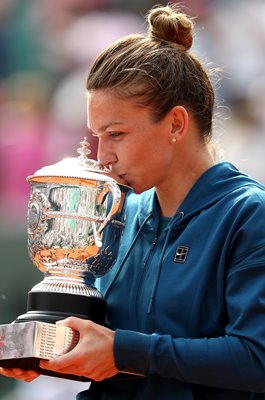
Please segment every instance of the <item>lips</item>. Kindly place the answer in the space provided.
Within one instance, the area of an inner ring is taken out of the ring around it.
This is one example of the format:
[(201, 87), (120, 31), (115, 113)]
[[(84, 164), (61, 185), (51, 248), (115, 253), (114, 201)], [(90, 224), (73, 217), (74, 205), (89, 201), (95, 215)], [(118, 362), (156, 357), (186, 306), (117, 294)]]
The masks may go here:
[(112, 169), (108, 175), (112, 177), (114, 179), (119, 183), (129, 186), (129, 184), (126, 178), (125, 174), (119, 174), (115, 173)]
[(126, 176), (124, 175), (118, 175), (119, 180), (117, 181), (120, 183), (125, 185), (130, 186), (128, 181), (126, 180)]

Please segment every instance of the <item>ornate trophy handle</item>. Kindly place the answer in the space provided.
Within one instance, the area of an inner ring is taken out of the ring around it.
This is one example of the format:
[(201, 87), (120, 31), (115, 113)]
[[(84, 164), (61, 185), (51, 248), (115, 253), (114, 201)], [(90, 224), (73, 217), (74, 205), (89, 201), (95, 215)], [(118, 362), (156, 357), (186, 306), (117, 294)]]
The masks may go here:
[(95, 237), (96, 243), (100, 248), (102, 244), (102, 242), (101, 233), (106, 226), (112, 218), (114, 214), (118, 211), (120, 205), (121, 199), (121, 191), (119, 187), (116, 183), (117, 182), (105, 182), (104, 185), (103, 189), (100, 193), (98, 198), (99, 202), (99, 204), (102, 204), (105, 198), (106, 194), (111, 193), (112, 195), (112, 202), (110, 210), (108, 214), (103, 222), (99, 228), (95, 233)]

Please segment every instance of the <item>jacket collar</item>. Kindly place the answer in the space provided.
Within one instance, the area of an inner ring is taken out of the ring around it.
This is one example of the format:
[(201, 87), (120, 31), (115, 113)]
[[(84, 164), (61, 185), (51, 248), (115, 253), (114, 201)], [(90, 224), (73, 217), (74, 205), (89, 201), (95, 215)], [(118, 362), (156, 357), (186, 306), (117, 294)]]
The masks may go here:
[[(264, 186), (245, 174), (240, 172), (234, 165), (229, 162), (220, 162), (211, 167), (200, 176), (186, 196), (173, 218), (178, 219), (181, 214), (183, 222), (191, 218), (196, 214), (209, 207), (236, 189), (245, 186), (258, 186), (262, 189), (265, 190)], [(139, 225), (141, 225), (146, 218), (148, 214), (152, 214), (153, 218), (153, 222), (159, 220), (160, 214), (160, 208), (154, 187), (153, 188), (138, 195), (132, 194), (138, 197), (138, 207)], [(147, 223), (151, 224), (150, 218)]]

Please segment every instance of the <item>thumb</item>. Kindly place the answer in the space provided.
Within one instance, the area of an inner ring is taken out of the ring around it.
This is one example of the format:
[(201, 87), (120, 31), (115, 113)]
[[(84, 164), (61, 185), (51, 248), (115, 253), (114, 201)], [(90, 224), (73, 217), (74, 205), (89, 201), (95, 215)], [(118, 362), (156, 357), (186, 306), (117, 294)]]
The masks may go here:
[(65, 318), (67, 319), (57, 321), (56, 324), (57, 326), (61, 326), (68, 327), (76, 331), (80, 331), (85, 324), (85, 320), (84, 320), (80, 318), (71, 316), (72, 317)]

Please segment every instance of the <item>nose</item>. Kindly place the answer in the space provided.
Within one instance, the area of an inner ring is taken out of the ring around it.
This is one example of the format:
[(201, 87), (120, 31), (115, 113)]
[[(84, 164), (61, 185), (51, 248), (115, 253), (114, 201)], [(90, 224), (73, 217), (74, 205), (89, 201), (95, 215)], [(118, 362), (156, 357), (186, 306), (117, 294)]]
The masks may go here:
[(111, 167), (117, 160), (117, 158), (115, 154), (112, 150), (110, 146), (108, 144), (103, 138), (99, 138), (98, 142), (97, 159), (99, 163), (100, 164), (106, 167)]

